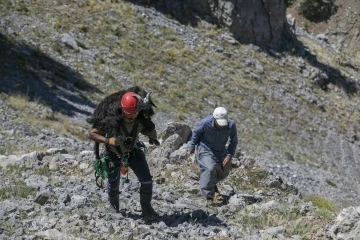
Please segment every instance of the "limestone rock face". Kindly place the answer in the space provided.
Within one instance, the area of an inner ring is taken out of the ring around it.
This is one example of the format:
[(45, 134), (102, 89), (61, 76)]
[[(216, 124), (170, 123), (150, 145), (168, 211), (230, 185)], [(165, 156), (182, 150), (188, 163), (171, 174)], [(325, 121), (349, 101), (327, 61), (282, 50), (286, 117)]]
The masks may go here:
[(212, 16), (214, 18), (221, 24), (229, 28), (236, 39), (243, 43), (252, 43), (262, 45), (269, 45), (276, 48), (280, 47), (282, 35), (286, 29), (286, 6), (284, 0), (193, 0), (193, 7), (199, 12), (203, 14)]

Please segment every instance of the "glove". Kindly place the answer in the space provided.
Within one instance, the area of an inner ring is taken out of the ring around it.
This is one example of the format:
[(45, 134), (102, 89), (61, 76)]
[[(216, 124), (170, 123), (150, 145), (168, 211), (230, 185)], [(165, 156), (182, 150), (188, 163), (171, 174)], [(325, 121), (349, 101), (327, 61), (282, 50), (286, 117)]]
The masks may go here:
[(157, 139), (153, 138), (149, 138), (149, 144), (153, 145), (154, 143), (157, 147), (158, 145), (159, 147), (160, 143)]
[(106, 145), (115, 146), (119, 146), (120, 144), (120, 137), (113, 137), (109, 138), (105, 138), (105, 143)]

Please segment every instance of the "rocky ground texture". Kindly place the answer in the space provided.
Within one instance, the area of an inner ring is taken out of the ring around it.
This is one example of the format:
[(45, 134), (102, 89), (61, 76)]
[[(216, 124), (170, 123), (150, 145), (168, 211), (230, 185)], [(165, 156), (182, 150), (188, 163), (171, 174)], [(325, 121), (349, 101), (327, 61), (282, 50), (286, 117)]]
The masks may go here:
[[(180, 135), (189, 134), (188, 126), (181, 124), (170, 124), (162, 135), (162, 144), (158, 147), (148, 146), (148, 157), (154, 179), (154, 187), (153, 206), (161, 216), (153, 222), (143, 222), (139, 202), (139, 183), (131, 171), (129, 175), (129, 182), (122, 176), (120, 191), (121, 213), (116, 214), (108, 212), (108, 201), (106, 191), (96, 185), (93, 168), (94, 156), (92, 151), (82, 151), (75, 155), (69, 154), (65, 148), (52, 148), (42, 152), (34, 152), (17, 158), (9, 156), (13, 164), (1, 172), (1, 199), (0, 216), (1, 220), (0, 235), (1, 239), (322, 239), (340, 236), (350, 239), (360, 233), (358, 228), (346, 228), (348, 222), (358, 221), (359, 208), (346, 208), (339, 219), (330, 225), (329, 216), (324, 215), (310, 202), (304, 201), (298, 191), (294, 186), (283, 181), (281, 177), (272, 175), (255, 165), (254, 160), (247, 156), (241, 156), (232, 161), (233, 169), (229, 179), (219, 185), (220, 192), (226, 199), (222, 205), (209, 207), (198, 189), (198, 169), (192, 156), (188, 155), (186, 143), (182, 141), (180, 149), (171, 153), (168, 157), (160, 157), (159, 152), (166, 153), (180, 139)], [(335, 213), (328, 212), (331, 219)], [(166, 136), (175, 130), (175, 134)], [(272, 227), (271, 222), (278, 223)]]

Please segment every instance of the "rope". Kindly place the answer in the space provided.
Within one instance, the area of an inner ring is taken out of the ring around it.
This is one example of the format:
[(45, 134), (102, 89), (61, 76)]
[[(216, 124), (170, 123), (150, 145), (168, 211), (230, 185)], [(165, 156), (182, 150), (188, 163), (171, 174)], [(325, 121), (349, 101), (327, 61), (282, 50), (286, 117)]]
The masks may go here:
[[(115, 168), (110, 172), (109, 171), (108, 162), (110, 160), (108, 156), (101, 156), (103, 157), (99, 158), (94, 162), (93, 167), (95, 171), (96, 184), (99, 188), (103, 188), (103, 181), (107, 178), (110, 180), (108, 181), (113, 181), (117, 179), (119, 177), (119, 173), (120, 167), (121, 165)], [(109, 174), (110, 175), (115, 172), (116, 173), (116, 177), (114, 178), (109, 178)], [(99, 182), (99, 178), (101, 178), (100, 184)]]

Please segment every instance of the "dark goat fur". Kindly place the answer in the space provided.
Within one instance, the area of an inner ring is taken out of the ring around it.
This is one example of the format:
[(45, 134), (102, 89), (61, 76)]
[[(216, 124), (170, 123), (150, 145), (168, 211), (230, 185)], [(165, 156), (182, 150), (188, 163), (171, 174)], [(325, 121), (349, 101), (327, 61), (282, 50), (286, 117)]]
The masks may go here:
[[(146, 97), (147, 92), (137, 86), (135, 86), (112, 94), (104, 98), (104, 100), (98, 104), (93, 113), (92, 117), (87, 120), (88, 123), (92, 124), (93, 128), (96, 128), (102, 131), (109, 137), (118, 136), (120, 133), (120, 122), (123, 117), (122, 109), (120, 103), (122, 96), (127, 92), (134, 92), (144, 98)], [(140, 111), (136, 119), (143, 124), (146, 132), (150, 132), (155, 128), (155, 124), (151, 120), (151, 116), (154, 116), (154, 111), (151, 105), (146, 109)]]

